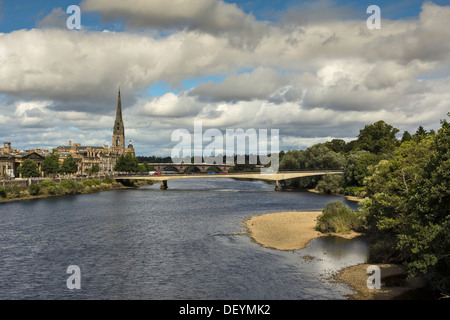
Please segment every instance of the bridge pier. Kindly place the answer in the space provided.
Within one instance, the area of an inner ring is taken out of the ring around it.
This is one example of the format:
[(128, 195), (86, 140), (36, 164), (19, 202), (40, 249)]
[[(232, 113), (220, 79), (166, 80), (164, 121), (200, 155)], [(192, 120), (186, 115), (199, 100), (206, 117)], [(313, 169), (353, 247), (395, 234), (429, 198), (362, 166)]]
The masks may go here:
[(164, 190), (168, 189), (167, 182), (167, 180), (161, 180), (161, 185), (160, 189), (163, 190)]
[(275, 180), (275, 191), (279, 191), (279, 181), (277, 180)]

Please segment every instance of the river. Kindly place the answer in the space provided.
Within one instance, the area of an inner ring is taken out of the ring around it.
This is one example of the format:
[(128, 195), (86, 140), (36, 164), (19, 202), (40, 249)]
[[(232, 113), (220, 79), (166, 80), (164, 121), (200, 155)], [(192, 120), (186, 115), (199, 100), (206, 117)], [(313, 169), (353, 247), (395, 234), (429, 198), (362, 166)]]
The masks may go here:
[[(345, 299), (345, 295), (352, 292), (346, 285), (329, 282), (329, 276), (335, 271), (345, 266), (366, 262), (368, 247), (361, 239), (345, 240), (329, 237), (313, 239), (305, 249), (287, 252), (262, 247), (250, 239), (245, 231), (244, 220), (254, 215), (283, 211), (320, 210), (329, 202), (339, 200), (356, 209), (356, 204), (338, 196), (328, 196), (305, 192), (274, 192), (274, 186), (261, 181), (246, 181), (230, 179), (169, 180), (169, 190), (159, 190), (159, 184), (133, 189), (116, 190), (98, 193), (38, 199), (0, 204), (0, 299), (150, 299), (154, 300), (191, 299), (271, 299), (275, 300), (318, 299)], [(66, 282), (71, 275), (66, 271), (69, 265), (79, 266), (81, 289), (68, 289)]]

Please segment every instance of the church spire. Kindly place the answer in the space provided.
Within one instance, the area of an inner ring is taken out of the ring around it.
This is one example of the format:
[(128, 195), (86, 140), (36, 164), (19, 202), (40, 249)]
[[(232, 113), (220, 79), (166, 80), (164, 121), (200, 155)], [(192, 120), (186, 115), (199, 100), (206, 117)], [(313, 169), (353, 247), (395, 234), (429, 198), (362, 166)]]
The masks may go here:
[(122, 116), (121, 101), (120, 88), (119, 86), (118, 97), (117, 107), (116, 116), (116, 123), (119, 118), (121, 122), (122, 120)]
[(125, 139), (124, 126), (122, 118), (121, 97), (120, 92), (120, 88), (119, 86), (118, 97), (117, 106), (116, 117), (113, 130), (113, 143), (112, 147), (123, 152), (125, 149)]

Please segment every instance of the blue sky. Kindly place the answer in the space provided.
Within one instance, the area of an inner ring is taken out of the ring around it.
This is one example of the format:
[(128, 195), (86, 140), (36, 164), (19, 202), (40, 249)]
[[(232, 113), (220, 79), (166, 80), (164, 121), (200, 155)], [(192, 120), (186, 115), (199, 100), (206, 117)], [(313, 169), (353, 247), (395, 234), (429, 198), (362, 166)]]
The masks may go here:
[[(71, 5), (79, 5), (81, 1), (73, 0), (51, 0), (31, 1), (3, 0), (1, 9), (0, 32), (10, 32), (14, 30), (35, 28), (37, 22), (47, 15), (55, 8), (60, 7), (64, 10)], [(365, 11), (368, 6), (375, 4), (382, 8), (383, 17), (390, 19), (396, 19), (417, 16), (424, 1), (417, 0), (389, 1), (382, 0), (358, 1), (329, 1), (330, 8), (337, 8), (341, 7), (350, 9), (360, 13), (361, 18), (368, 17)], [(276, 21), (280, 15), (294, 9), (310, 6), (314, 1), (282, 0), (275, 0), (229, 1), (227, 3), (236, 4), (247, 13), (251, 13), (259, 20), (272, 20)], [(82, 13), (82, 24), (91, 28), (104, 28), (113, 29), (114, 25), (104, 24), (97, 13)], [(450, 1), (440, 0), (436, 0), (432, 2), (441, 5), (448, 5)]]
[[(16, 148), (51, 148), (71, 140), (88, 145), (110, 144), (118, 86), (121, 88), (127, 139), (133, 139), (140, 155), (169, 155), (172, 146), (171, 133), (178, 128), (192, 129), (193, 121), (203, 121), (205, 128), (233, 128), (280, 129), (281, 149), (300, 149), (335, 138), (353, 140), (365, 125), (382, 119), (403, 131), (414, 132), (419, 125), (436, 130), (450, 108), (450, 31), (446, 26), (450, 20), (450, 1), (351, 1), (248, 0), (240, 1), (218, 0), (199, 0), (183, 7), (181, 0), (124, 1), (114, 0), (92, 0), (26, 1), (0, 0), (0, 141), (11, 141)], [(80, 5), (82, 30), (68, 30), (64, 25), (69, 15), (65, 11), (69, 5)], [(381, 8), (382, 30), (368, 30), (366, 8), (376, 4)]]

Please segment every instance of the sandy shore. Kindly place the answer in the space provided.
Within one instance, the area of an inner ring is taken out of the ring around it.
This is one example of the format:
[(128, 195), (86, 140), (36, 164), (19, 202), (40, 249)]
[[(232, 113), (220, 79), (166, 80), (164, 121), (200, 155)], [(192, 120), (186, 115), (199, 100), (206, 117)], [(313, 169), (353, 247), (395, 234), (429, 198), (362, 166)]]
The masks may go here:
[(252, 240), (263, 246), (280, 250), (299, 250), (305, 248), (308, 242), (315, 238), (328, 235), (335, 235), (347, 238), (353, 238), (360, 235), (354, 232), (347, 234), (325, 234), (315, 230), (317, 218), (322, 212), (320, 211), (295, 211), (291, 212), (282, 212), (259, 215), (248, 219), (245, 225)]
[(427, 284), (426, 281), (420, 278), (407, 278), (405, 270), (402, 266), (394, 264), (376, 264), (380, 269), (381, 289), (369, 289), (366, 283), (369, 276), (366, 269), (371, 265), (367, 264), (360, 264), (343, 269), (334, 276), (337, 282), (344, 283), (350, 286), (356, 293), (348, 296), (349, 299), (354, 300), (403, 300), (432, 299), (432, 297), (424, 297), (425, 288)]
[[(315, 230), (317, 218), (321, 213), (321, 211), (304, 211), (298, 212), (283, 212), (264, 214), (252, 217), (245, 221), (245, 225), (252, 240), (264, 247), (282, 250), (299, 250), (305, 248), (308, 242), (315, 238), (328, 235)], [(367, 280), (370, 275), (367, 272), (368, 264), (361, 264), (340, 270), (334, 277), (336, 282), (344, 283), (351, 287), (357, 293), (348, 297), (349, 299), (358, 300), (389, 300), (401, 297), (409, 294), (418, 288), (423, 287), (424, 283), (419, 279), (406, 279), (403, 268), (397, 265), (378, 264), (381, 270), (382, 289), (367, 289)], [(343, 235), (339, 234), (336, 236), (341, 236), (347, 238), (353, 238), (361, 234), (356, 233)]]
[(280, 250), (298, 250), (304, 248), (309, 241), (315, 238), (324, 235), (314, 229), (316, 224), (317, 218), (321, 213), (321, 211), (306, 211), (304, 212), (283, 212), (259, 215), (251, 218), (246, 221), (246, 227), (252, 240), (263, 246)]

